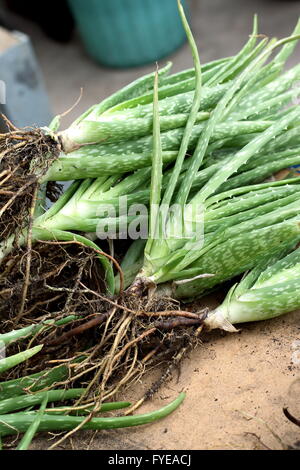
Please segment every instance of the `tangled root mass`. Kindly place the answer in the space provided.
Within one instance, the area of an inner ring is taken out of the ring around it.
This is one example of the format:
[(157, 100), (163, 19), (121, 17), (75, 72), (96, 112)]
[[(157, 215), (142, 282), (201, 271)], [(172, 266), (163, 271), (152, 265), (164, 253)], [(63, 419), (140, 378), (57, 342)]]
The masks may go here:
[[(179, 304), (171, 299), (162, 299), (142, 297), (124, 293), (118, 298), (107, 298), (103, 293), (104, 289), (103, 272), (95, 252), (91, 249), (74, 243), (38, 242), (33, 248), (31, 255), (30, 280), (26, 290), (26, 296), (23, 311), (18, 311), (23, 299), (26, 257), (26, 249), (14, 251), (1, 266), (0, 277), (0, 317), (3, 331), (9, 331), (34, 323), (39, 324), (50, 319), (57, 321), (72, 316), (71, 320), (65, 325), (47, 327), (25, 343), (31, 340), (31, 345), (44, 344), (43, 350), (26, 364), (26, 373), (34, 373), (45, 369), (59, 357), (59, 364), (64, 361), (70, 368), (69, 378), (66, 385), (71, 383), (87, 387), (87, 393), (81, 399), (96, 395), (101, 400), (112, 398), (123, 388), (139, 380), (148, 369), (158, 365), (163, 365), (164, 371), (161, 379), (148, 390), (147, 397), (155, 392), (168, 376), (172, 359), (178, 359), (178, 351), (195, 344), (194, 329), (201, 325), (202, 317), (196, 313), (179, 311)], [(8, 377), (13, 378), (24, 374), (23, 364), (11, 371)], [(18, 351), (18, 345), (12, 344), (9, 348), (8, 355)]]
[[(28, 223), (28, 214), (31, 207), (33, 198), (36, 194), (39, 179), (44, 175), (51, 164), (58, 157), (59, 151), (59, 145), (49, 136), (39, 129), (34, 129), (30, 130), (12, 130), (9, 133), (0, 135), (0, 239), (3, 240), (7, 238), (11, 235), (17, 235)], [(47, 196), (51, 199), (57, 198), (58, 187), (55, 183), (49, 183), (47, 189)]]
[[(201, 327), (203, 317), (199, 314), (180, 310), (179, 304), (171, 299), (147, 298), (147, 292), (124, 292), (117, 298), (107, 298), (104, 294), (103, 273), (95, 251), (77, 243), (37, 242), (30, 250), (16, 247), (0, 266), (0, 310), (1, 332), (6, 332), (32, 324), (44, 324), (50, 319), (56, 322), (70, 317), (67, 323), (45, 327), (32, 338), (23, 340), (22, 349), (27, 345), (44, 344), (43, 350), (26, 364), (26, 372), (22, 364), (9, 372), (7, 379), (43, 370), (57, 358), (70, 366), (69, 378), (64, 384), (74, 383), (87, 386), (87, 392), (80, 400), (84, 400), (91, 394), (101, 401), (115, 396), (120, 389), (140, 379), (148, 368), (162, 364), (166, 367), (159, 380), (148, 391), (144, 397), (150, 397), (167, 378), (173, 364), (177, 364), (184, 352), (195, 343), (195, 328)], [(18, 235), (29, 222), (29, 214), (36, 196), (40, 177), (45, 174), (51, 163), (59, 154), (59, 144), (39, 129), (23, 130), (11, 128), (9, 133), (0, 136), (0, 235), (2, 241), (12, 235)], [(48, 198), (56, 198), (57, 186), (48, 184)], [(9, 346), (8, 355), (17, 352), (19, 345), (13, 344)]]

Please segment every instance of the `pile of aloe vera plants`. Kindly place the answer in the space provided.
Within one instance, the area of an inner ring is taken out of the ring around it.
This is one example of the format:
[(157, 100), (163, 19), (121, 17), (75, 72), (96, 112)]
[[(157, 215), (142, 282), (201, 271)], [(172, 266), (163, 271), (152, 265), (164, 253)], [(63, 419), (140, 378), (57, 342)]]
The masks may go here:
[[(0, 349), (5, 356), (0, 361), (0, 438), (25, 433), (17, 447), (27, 449), (37, 431), (68, 431), (54, 446), (79, 429), (99, 429), (134, 426), (155, 421), (174, 411), (184, 398), (184, 392), (163, 408), (147, 414), (131, 414), (160, 388), (187, 351), (197, 346), (202, 329), (218, 328), (235, 332), (234, 324), (269, 319), (299, 308), (300, 258), (297, 246), (300, 241), (300, 177), (295, 167), (300, 164), (300, 109), (297, 99), (300, 94), (300, 63), (287, 71), (285, 65), (300, 38), (300, 20), (290, 37), (278, 40), (259, 35), (255, 17), (252, 33), (243, 48), (235, 55), (201, 65), (197, 47), (179, 1), (179, 11), (192, 52), (194, 68), (174, 74), (170, 72), (171, 64), (140, 78), (86, 111), (68, 129), (60, 131), (60, 115), (45, 129), (19, 129), (7, 121), (9, 132), (0, 136)], [(197, 306), (197, 300), (222, 286), (225, 281), (233, 283), (222, 304), (212, 312)], [(119, 401), (133, 384), (141, 387), (137, 403)], [(159, 372), (158, 379), (145, 391), (141, 379), (153, 367)], [(73, 181), (63, 193), (59, 184), (63, 181)], [(118, 416), (100, 414), (117, 410)]]

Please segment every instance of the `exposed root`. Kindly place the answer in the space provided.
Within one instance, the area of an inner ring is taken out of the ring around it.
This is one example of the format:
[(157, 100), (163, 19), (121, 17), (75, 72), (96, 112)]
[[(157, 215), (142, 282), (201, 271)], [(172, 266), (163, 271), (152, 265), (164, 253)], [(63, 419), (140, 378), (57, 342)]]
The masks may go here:
[[(1, 331), (4, 332), (12, 329), (16, 321), (16, 314), (20, 322), (18, 327), (26, 326), (30, 323), (37, 323), (52, 318), (58, 320), (69, 315), (84, 319), (89, 315), (93, 315), (107, 311), (108, 304), (92, 295), (92, 290), (82, 293), (79, 283), (83, 280), (88, 286), (96, 286), (100, 291), (104, 286), (100, 265), (96, 254), (93, 250), (77, 245), (70, 244), (66, 246), (58, 244), (49, 246), (42, 242), (35, 244), (31, 251), (30, 272), (28, 276), (28, 250), (24, 248), (11, 253), (2, 265), (0, 272), (0, 316), (2, 323)], [(18, 315), (22, 304), (22, 316)], [(55, 328), (50, 335), (55, 335)]]
[[(81, 386), (87, 389), (74, 405), (74, 409), (91, 411), (84, 419), (80, 427), (99, 412), (103, 402), (114, 398), (128, 387), (138, 383), (147, 372), (156, 367), (164, 368), (162, 375), (133, 406), (129, 411), (133, 411), (146, 400), (151, 398), (170, 377), (188, 351), (197, 343), (197, 336), (201, 330), (206, 313), (184, 310), (180, 310), (180, 304), (175, 300), (155, 296), (139, 295), (134, 292), (122, 292), (118, 298), (108, 298), (104, 293), (103, 273), (95, 251), (75, 242), (39, 242), (12, 252), (1, 266), (0, 277), (0, 316), (3, 326), (2, 331), (10, 331), (18, 320), (18, 328), (33, 324), (42, 324), (43, 328), (33, 337), (23, 341), (23, 347), (43, 343), (44, 347), (40, 353), (7, 373), (7, 380), (26, 374), (38, 372), (54, 364), (65, 364), (68, 369), (68, 377), (57, 383), (55, 387)], [(18, 350), (18, 345), (11, 344), (8, 349), (8, 355)], [(45, 322), (50, 319), (61, 323), (49, 326)], [(67, 434), (54, 445), (71, 436), (72, 432)]]
[(59, 337), (55, 339), (49, 341), (45, 341), (46, 346), (51, 345), (53, 345), (52, 346), (61, 344), (68, 340), (68, 339), (77, 335), (81, 334), (89, 329), (93, 328), (99, 325), (105, 321), (109, 314), (109, 312), (106, 312), (101, 314), (97, 314), (93, 319), (86, 322), (70, 330)]
[(18, 325), (17, 324), (22, 316), (24, 311), (24, 307), (26, 302), (26, 298), (28, 290), (30, 283), (30, 273), (32, 254), (32, 231), (33, 219), (36, 201), (37, 192), (38, 188), (35, 184), (29, 215), (28, 233), (27, 238), (27, 249), (26, 264), (24, 280), (21, 299), (20, 308), (15, 321), (14, 325)]
[(127, 291), (130, 296), (135, 296), (139, 297), (143, 296), (143, 294), (147, 293), (150, 299), (153, 298), (154, 295), (153, 295), (156, 289), (156, 285), (147, 278), (142, 276), (138, 276), (135, 280), (133, 284), (129, 287)]
[[(32, 207), (32, 203), (35, 198), (39, 180), (46, 172), (51, 164), (58, 156), (60, 149), (59, 143), (39, 129), (18, 129), (7, 121), (10, 131), (6, 134), (0, 134), (0, 239), (2, 241), (8, 238), (12, 235), (16, 237), (24, 227), (28, 225), (29, 213)], [(52, 183), (48, 189), (48, 196), (52, 199), (57, 197), (58, 186)]]
[(287, 419), (290, 421), (294, 424), (300, 427), (300, 419), (298, 419), (290, 413), (288, 409), (287, 408), (283, 408), (283, 412)]

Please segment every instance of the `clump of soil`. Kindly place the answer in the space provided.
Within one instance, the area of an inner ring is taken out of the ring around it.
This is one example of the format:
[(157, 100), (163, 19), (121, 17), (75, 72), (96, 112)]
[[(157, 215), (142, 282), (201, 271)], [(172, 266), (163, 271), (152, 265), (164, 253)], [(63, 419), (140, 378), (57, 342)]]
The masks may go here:
[[(100, 401), (113, 397), (126, 386), (139, 380), (147, 370), (159, 365), (163, 366), (162, 374), (149, 388), (142, 400), (151, 397), (169, 377), (186, 352), (197, 343), (197, 333), (202, 329), (202, 322), (205, 315), (181, 310), (179, 303), (169, 298), (143, 297), (123, 291), (117, 298), (106, 297), (104, 275), (96, 251), (77, 242), (41, 242), (36, 242), (29, 253), (27, 248), (19, 248), (7, 256), (0, 269), (0, 316), (3, 333), (33, 324), (41, 324), (53, 319), (60, 324), (46, 327), (32, 338), (23, 340), (22, 350), (25, 344), (44, 344), (42, 351), (28, 362), (17, 367), (10, 371), (7, 378), (11, 379), (22, 375), (41, 371), (55, 363), (66, 363), (70, 369), (68, 384), (88, 386), (87, 394), (96, 394)], [(18, 351), (19, 342), (8, 347), (8, 355)], [(30, 268), (28, 276), (28, 258), (30, 254)], [(67, 323), (61, 324), (65, 318), (70, 318)]]
[[(38, 242), (33, 247), (30, 254), (30, 272), (27, 278), (27, 261), (29, 254), (26, 248), (17, 249), (10, 254), (0, 266), (0, 309), (1, 333), (7, 332), (34, 324), (41, 324), (50, 320), (64, 323), (64, 319), (69, 317), (70, 321), (60, 326), (46, 327), (32, 338), (24, 339), (21, 344), (21, 349), (25, 348), (29, 341), (33, 344), (44, 344), (43, 350), (26, 365), (26, 373), (34, 373), (49, 367), (48, 361), (54, 359), (67, 359), (88, 348), (89, 344), (97, 341), (97, 332), (96, 328), (102, 312), (107, 312), (107, 305), (105, 299), (97, 297), (92, 289), (104, 291), (103, 273), (96, 252), (77, 243)], [(10, 371), (8, 378), (18, 377), (24, 375), (23, 364)], [(19, 343), (13, 343), (8, 349), (7, 354), (13, 354), (18, 351)]]
[[(33, 247), (31, 251), (30, 274), (26, 291), (26, 297), (22, 311), (20, 313), (20, 306), (22, 302), (22, 294), (24, 290), (25, 275), (28, 252), (26, 247), (15, 250), (6, 257), (0, 268), (0, 315), (3, 330), (10, 330), (13, 325), (19, 328), (30, 323), (42, 321), (52, 318), (58, 319), (71, 313), (78, 316), (85, 315), (88, 301), (91, 296), (82, 292), (81, 283), (100, 291), (104, 289), (100, 264), (94, 251), (76, 243), (38, 242)], [(99, 312), (99, 302), (93, 302), (90, 308), (90, 313)]]
[[(39, 180), (47, 171), (52, 162), (58, 157), (59, 151), (59, 143), (40, 129), (15, 129), (11, 124), (10, 132), (0, 135), (0, 240), (2, 241), (10, 237), (10, 235), (17, 235), (29, 222), (29, 214), (34, 205), (35, 200), (38, 196)], [(58, 186), (52, 183), (47, 187), (47, 195), (51, 200), (57, 197)]]

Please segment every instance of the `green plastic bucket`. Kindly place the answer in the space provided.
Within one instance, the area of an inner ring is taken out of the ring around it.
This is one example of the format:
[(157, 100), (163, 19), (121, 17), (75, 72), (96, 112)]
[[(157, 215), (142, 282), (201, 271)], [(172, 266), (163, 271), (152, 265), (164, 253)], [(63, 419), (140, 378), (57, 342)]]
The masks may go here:
[[(97, 61), (108, 66), (119, 67), (137, 66), (156, 61), (168, 55), (184, 43), (186, 38), (179, 14), (176, 0), (69, 0), (69, 4), (78, 26), (82, 39), (89, 54)], [(186, 0), (181, 1), (187, 14)]]

